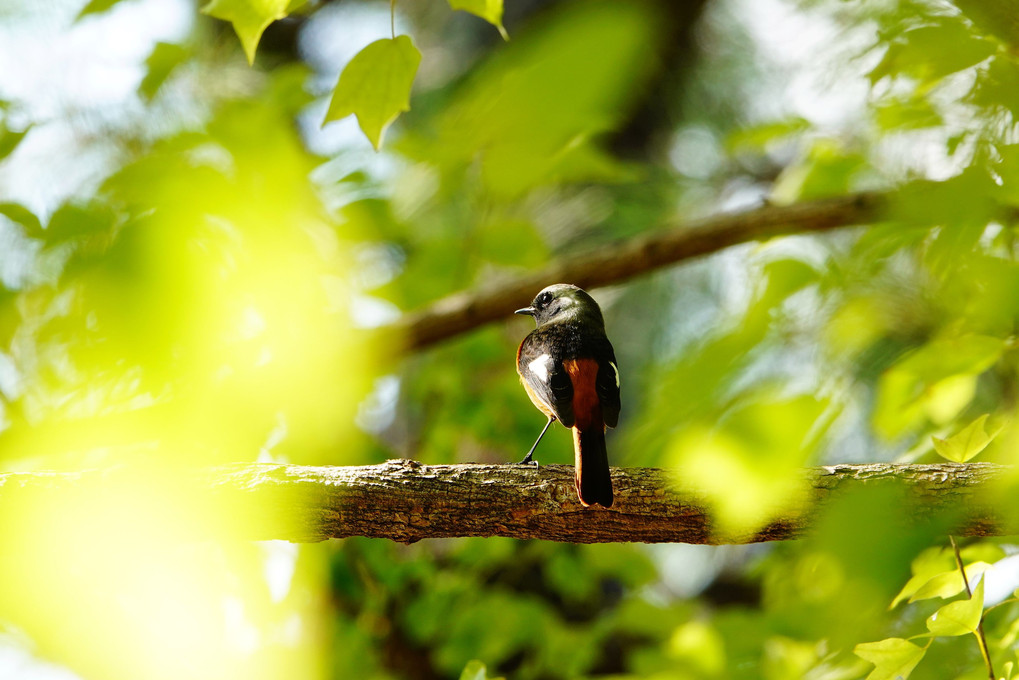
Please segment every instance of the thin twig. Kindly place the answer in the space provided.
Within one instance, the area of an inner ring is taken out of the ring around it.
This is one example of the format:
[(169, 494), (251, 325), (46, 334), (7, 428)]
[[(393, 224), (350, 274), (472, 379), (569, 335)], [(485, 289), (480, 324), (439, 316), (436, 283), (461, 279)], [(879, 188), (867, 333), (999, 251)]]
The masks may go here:
[[(981, 654), (987, 667), (989, 680), (997, 680), (994, 671), (988, 648), (983, 626), (984, 612), (982, 611), (975, 635), (976, 635)], [(965, 570), (958, 545), (953, 536), (949, 534), (949, 538), (954, 552), (956, 562), (962, 576), (965, 587), (968, 597), (972, 599), (972, 591)]]

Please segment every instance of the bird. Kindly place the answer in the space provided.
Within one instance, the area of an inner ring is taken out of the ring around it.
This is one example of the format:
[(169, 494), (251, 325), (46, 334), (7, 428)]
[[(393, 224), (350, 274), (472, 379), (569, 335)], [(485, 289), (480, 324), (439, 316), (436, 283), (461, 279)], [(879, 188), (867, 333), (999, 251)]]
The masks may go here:
[(530, 400), (549, 419), (521, 464), (535, 464), (533, 453), (550, 426), (556, 420), (573, 431), (575, 455), (575, 485), (581, 504), (586, 507), (596, 504), (609, 508), (614, 501), (605, 438), (605, 428), (617, 426), (620, 407), (619, 371), (613, 348), (606, 335), (603, 317), (598, 304), (587, 292), (574, 285), (560, 283), (543, 288), (528, 307), (516, 310), (516, 314), (533, 316), (537, 327), (525, 337), (517, 350), (517, 371)]

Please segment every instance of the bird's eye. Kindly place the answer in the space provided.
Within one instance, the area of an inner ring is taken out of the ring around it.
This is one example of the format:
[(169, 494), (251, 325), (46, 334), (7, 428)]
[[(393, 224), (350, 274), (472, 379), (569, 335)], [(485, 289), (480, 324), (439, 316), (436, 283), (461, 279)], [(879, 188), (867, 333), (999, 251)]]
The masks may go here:
[(552, 299), (552, 293), (546, 292), (539, 296), (538, 303), (543, 306), (548, 304)]

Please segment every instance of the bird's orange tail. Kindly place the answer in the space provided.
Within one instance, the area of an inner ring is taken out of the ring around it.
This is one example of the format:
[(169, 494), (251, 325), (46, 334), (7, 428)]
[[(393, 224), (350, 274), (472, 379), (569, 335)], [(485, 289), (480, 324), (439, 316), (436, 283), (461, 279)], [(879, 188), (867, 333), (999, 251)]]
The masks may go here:
[(575, 484), (581, 502), (585, 507), (596, 503), (606, 507), (611, 507), (613, 502), (613, 493), (607, 456), (604, 426), (588, 428), (582, 431), (576, 427), (573, 427), (575, 450), (575, 463), (576, 471)]

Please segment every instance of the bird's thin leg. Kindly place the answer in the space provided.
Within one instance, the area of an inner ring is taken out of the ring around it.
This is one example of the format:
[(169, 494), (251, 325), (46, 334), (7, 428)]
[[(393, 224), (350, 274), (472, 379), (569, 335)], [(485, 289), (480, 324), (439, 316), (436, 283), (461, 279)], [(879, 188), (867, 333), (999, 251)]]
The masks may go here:
[(534, 464), (536, 468), (539, 464), (532, 459), (533, 454), (540, 441), (550, 426), (555, 420), (555, 416), (549, 416), (548, 421), (536, 440), (524, 458), (517, 465), (523, 465)]

